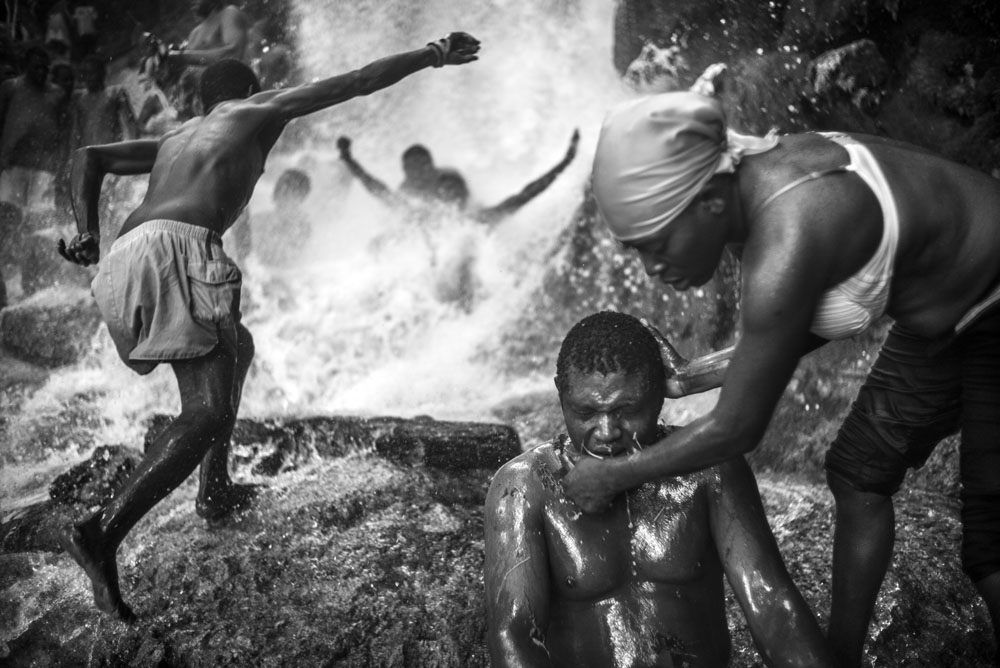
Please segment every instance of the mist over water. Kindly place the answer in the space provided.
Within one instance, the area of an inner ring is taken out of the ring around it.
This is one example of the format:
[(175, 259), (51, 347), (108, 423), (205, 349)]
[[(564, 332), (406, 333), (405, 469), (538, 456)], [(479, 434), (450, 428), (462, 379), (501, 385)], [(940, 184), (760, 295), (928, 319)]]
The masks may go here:
[[(608, 104), (626, 94), (611, 66), (611, 7), (597, 2), (586, 8), (570, 3), (497, 2), (453, 3), (368, 2), (331, 10), (327, 2), (296, 2), (302, 64), (308, 79), (349, 71), (386, 54), (412, 49), (454, 30), (465, 30), (482, 40), (481, 60), (465, 66), (423, 71), (369, 97), (352, 100), (309, 118), (309, 141), (286, 161), (310, 166), (314, 189), (308, 203), (314, 227), (313, 241), (295, 270), (279, 277), (288, 288), (281, 296), (265, 294), (268, 282), (253, 282), (254, 265), (247, 268), (252, 298), (262, 303), (246, 317), (257, 343), (259, 364), (245, 395), (245, 414), (337, 412), (476, 419), (505, 394), (521, 391), (539, 379), (510, 378), (494, 351), (501, 326), (526, 308), (525, 300), (545, 270), (545, 259), (579, 203), (600, 119)], [(559, 162), (576, 127), (584, 133), (576, 160), (547, 191), (492, 231), (471, 221), (443, 212), (418, 226), (371, 197), (358, 182), (345, 182), (334, 144), (339, 135), (351, 137), (356, 160), (393, 188), (403, 180), (400, 154), (414, 142), (428, 146), (437, 165), (459, 168), (470, 185), (473, 206), (495, 205)], [(465, 279), (472, 283), (474, 296), (468, 313), (453, 299)], [(270, 183), (263, 181), (251, 204), (251, 211), (268, 206)], [(551, 369), (539, 375), (548, 384)], [(272, 179), (281, 169), (268, 168)]]

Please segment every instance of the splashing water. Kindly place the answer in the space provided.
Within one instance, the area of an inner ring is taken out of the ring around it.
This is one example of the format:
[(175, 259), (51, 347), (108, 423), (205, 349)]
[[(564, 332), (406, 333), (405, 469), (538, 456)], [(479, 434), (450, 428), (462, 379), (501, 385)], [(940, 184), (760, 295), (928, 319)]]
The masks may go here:
[[(293, 274), (284, 276), (289, 293), (282, 309), (268, 302), (247, 319), (259, 350), (259, 374), (247, 384), (246, 414), (310, 411), (410, 415), (426, 413), (443, 418), (482, 418), (497, 400), (534, 382), (505, 375), (503, 361), (492, 355), (500, 327), (524, 309), (524, 301), (545, 270), (543, 257), (572, 218), (589, 171), (588, 149), (596, 140), (596, 129), (606, 106), (625, 94), (610, 64), (610, 7), (583, 9), (569, 3), (544, 9), (531, 2), (493, 2), (459, 6), (452, 3), (356, 3), (349, 9), (331, 10), (326, 3), (301, 0), (294, 5), (299, 22), (300, 52), (307, 79), (347, 71), (385, 54), (420, 47), (423, 42), (457, 29), (470, 32), (483, 42), (478, 63), (422, 72), (370, 97), (354, 100), (316, 115), (301, 159), (318, 166), (313, 174), (314, 243)], [(558, 162), (577, 126), (585, 136), (577, 159), (552, 187), (491, 233), (470, 221), (443, 215), (421, 230), (378, 202), (355, 183), (336, 202), (322, 201), (317, 183), (336, 180), (335, 137), (351, 136), (356, 159), (393, 187), (401, 180), (400, 155), (413, 142), (428, 146), (439, 166), (455, 166), (467, 176), (476, 205), (494, 205)], [(464, 270), (475, 291), (470, 309), (461, 309), (452, 298), (461, 288)], [(250, 207), (258, 206), (268, 187), (263, 183)], [(391, 239), (371, 252), (372, 238)]]
[[(355, 99), (292, 123), (285, 135), (292, 138), (274, 151), (249, 206), (251, 222), (272, 208), (273, 182), (286, 167), (298, 167), (310, 173), (313, 189), (305, 204), (313, 235), (290, 269), (268, 267), (252, 254), (245, 261), (244, 321), (254, 336), (257, 354), (244, 390), (241, 417), (263, 417), (337, 413), (410, 417), (426, 413), (441, 419), (490, 419), (490, 408), (507, 397), (551, 389), (551, 368), (526, 375), (509, 373), (499, 352), (499, 331), (527, 309), (559, 237), (581, 201), (601, 118), (607, 108), (629, 94), (611, 66), (612, 3), (536, 3), (529, 0), (497, 0), (479, 3), (369, 1), (333, 8), (319, 0), (298, 0), (293, 7), (302, 69), (307, 80), (346, 72), (386, 55), (414, 48), (456, 29), (473, 33), (483, 44), (478, 63), (423, 71), (371, 96)], [(167, 364), (140, 378), (118, 360), (106, 331), (101, 327), (86, 360), (53, 373), (44, 386), (19, 405), (0, 444), (5, 460), (32, 464), (19, 475), (7, 467), (4, 487), (15, 495), (102, 443), (141, 444), (146, 416), (180, 411), (175, 380)], [(350, 136), (358, 161), (394, 188), (402, 179), (400, 155), (413, 142), (431, 149), (437, 165), (458, 167), (469, 181), (474, 205), (491, 206), (519, 190), (562, 158), (574, 127), (583, 135), (576, 159), (546, 192), (492, 230), (454, 215), (442, 215), (421, 228), (379, 202), (346, 175), (335, 148), (336, 136)], [(137, 202), (145, 184), (139, 183), (105, 223), (112, 231)], [(682, 422), (703, 410), (674, 404)], [(474, 295), (464, 308), (454, 298), (469, 284)], [(75, 402), (80, 409), (68, 418), (65, 406)]]

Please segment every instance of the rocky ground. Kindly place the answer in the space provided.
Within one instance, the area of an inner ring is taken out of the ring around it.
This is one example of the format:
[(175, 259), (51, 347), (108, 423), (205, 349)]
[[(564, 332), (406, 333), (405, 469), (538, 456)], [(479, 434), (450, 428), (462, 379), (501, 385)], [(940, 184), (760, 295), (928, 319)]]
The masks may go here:
[[(195, 481), (191, 479), (156, 507), (126, 540), (119, 554), (123, 591), (141, 617), (133, 627), (111, 620), (93, 609), (85, 576), (54, 543), (54, 528), (100, 503), (142, 453), (123, 447), (98, 448), (92, 460), (52, 481), (50, 499), (0, 526), (0, 659), (8, 666), (487, 666), (484, 632), (482, 507), (493, 467), (440, 468), (451, 459), (431, 453), (437, 445), (417, 444), (414, 457), (384, 446), (385, 422), (366, 432), (351, 421), (347, 430), (329, 418), (283, 424), (242, 423), (232, 463), (240, 479), (265, 485), (254, 509), (225, 524), (209, 527), (194, 514)], [(959, 522), (955, 498), (916, 488), (897, 497), (897, 552), (878, 604), (869, 651), (873, 666), (982, 666), (991, 652), (986, 611), (961, 573), (958, 561)], [(791, 573), (820, 619), (828, 614), (832, 500), (825, 487), (789, 474), (760, 473), (760, 486), (769, 518)], [(734, 634), (734, 666), (761, 665), (738, 607), (730, 597), (730, 621)], [(506, 434), (492, 452), (517, 453), (520, 443), (510, 430), (490, 426), (490, 433)], [(288, 450), (277, 435), (291, 433), (312, 446)], [(522, 423), (547, 423), (551, 416), (521, 414)], [(393, 428), (401, 435), (410, 421), (398, 421)]]

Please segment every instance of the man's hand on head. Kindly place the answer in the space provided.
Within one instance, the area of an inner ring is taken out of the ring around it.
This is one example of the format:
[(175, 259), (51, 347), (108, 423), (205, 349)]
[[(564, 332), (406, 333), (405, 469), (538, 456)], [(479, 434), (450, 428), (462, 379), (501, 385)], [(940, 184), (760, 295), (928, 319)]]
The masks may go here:
[(565, 475), (562, 479), (562, 485), (566, 496), (584, 512), (590, 514), (603, 512), (609, 508), (618, 491), (612, 488), (611, 483), (612, 463), (608, 461), (599, 461), (595, 459), (581, 458)]
[(666, 398), (679, 398), (687, 395), (686, 391), (677, 378), (678, 375), (690, 362), (680, 354), (657, 328), (644, 318), (640, 318), (640, 322), (648, 329), (657, 342), (667, 377), (667, 386), (665, 394)]
[(82, 266), (87, 266), (98, 263), (100, 256), (100, 251), (99, 240), (90, 233), (83, 233), (75, 236), (68, 245), (63, 239), (59, 239), (57, 243), (57, 250), (62, 257), (69, 261)]
[(438, 61), (435, 67), (440, 67), (444, 65), (457, 65), (467, 63), (478, 59), (477, 54), (480, 48), (480, 41), (467, 33), (461, 32), (452, 32), (446, 37), (428, 44), (438, 53)]

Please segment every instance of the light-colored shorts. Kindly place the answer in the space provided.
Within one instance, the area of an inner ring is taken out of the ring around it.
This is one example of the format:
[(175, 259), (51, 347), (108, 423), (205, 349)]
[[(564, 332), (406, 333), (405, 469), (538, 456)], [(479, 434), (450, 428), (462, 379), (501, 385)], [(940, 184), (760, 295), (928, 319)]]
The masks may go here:
[(140, 375), (148, 373), (161, 362), (190, 359), (206, 355), (221, 344), (236, 354), (242, 274), (236, 264), (224, 253), (219, 235), (206, 228), (169, 220), (152, 220), (144, 223), (117, 239), (99, 265), (99, 271), (92, 283), (92, 291), (122, 360)]

